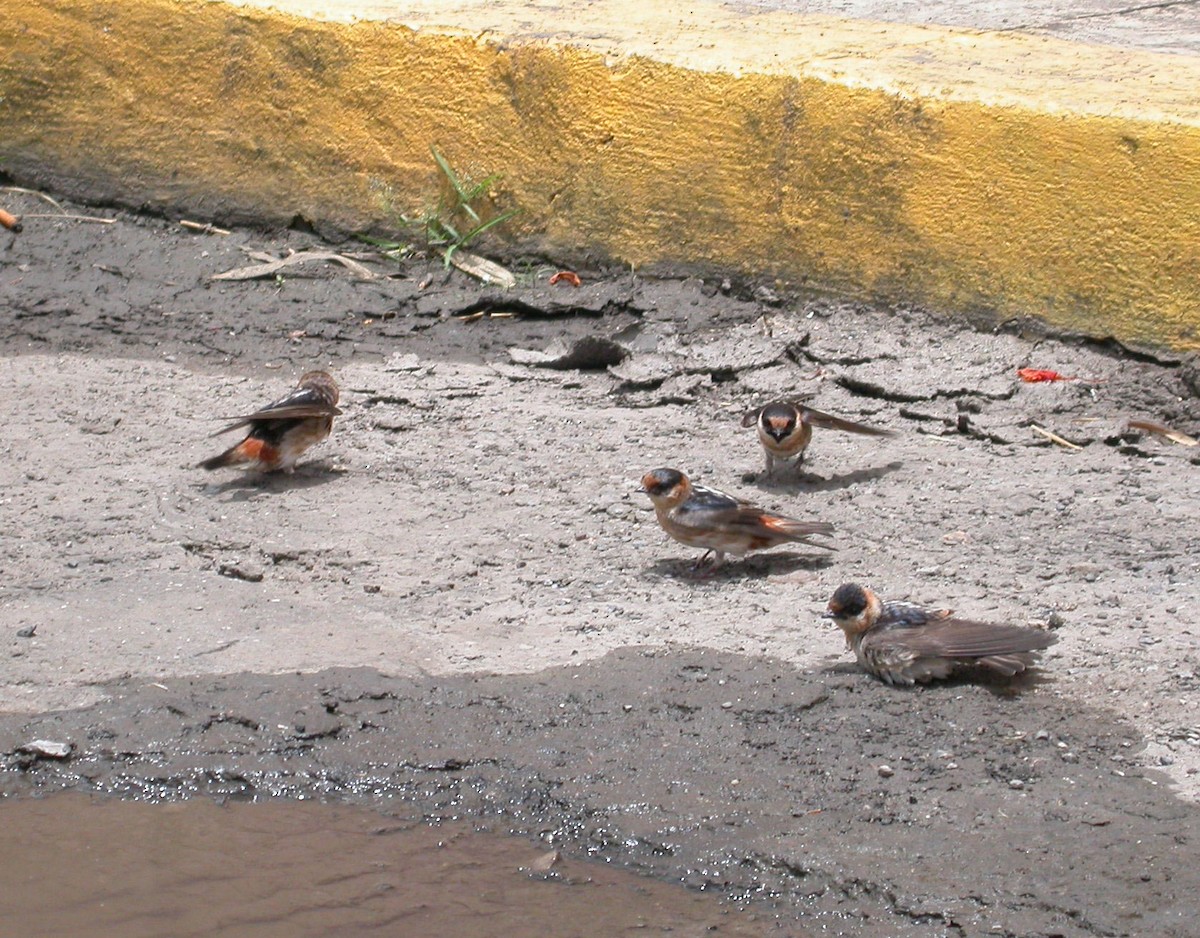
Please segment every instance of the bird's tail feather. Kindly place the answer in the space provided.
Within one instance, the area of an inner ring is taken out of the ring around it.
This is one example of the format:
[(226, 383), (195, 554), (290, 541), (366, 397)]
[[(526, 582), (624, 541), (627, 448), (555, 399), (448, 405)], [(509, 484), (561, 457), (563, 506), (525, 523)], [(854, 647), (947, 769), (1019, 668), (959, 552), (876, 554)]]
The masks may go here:
[(265, 444), (260, 440), (250, 437), (221, 453), (198, 464), (201, 469), (212, 470), (229, 466), (256, 462), (262, 458)]

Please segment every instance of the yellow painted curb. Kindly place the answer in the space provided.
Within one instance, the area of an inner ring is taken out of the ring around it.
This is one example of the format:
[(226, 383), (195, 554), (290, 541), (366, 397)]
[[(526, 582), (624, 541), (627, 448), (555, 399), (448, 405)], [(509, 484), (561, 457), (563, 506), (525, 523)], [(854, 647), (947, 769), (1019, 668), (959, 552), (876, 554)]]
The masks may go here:
[(1134, 342), (1200, 349), (1200, 60), (1034, 38), (782, 14), (740, 14), (709, 0), (687, 5), (598, 0), (572, 12), (560, 4), (498, 0), (403, 0), (393, 3), (281, 1), (273, 5), (182, 0), (0, 0), (0, 168), (67, 190), (116, 194), (126, 201), (229, 218), (305, 218), (345, 229), (379, 226), (395, 208), (416, 211), (434, 199), (440, 182), (428, 148), (437, 144), (455, 167), (472, 175), (502, 174), (498, 203), (523, 210), (515, 229), (561, 256), (591, 248), (638, 267), (659, 262), (723, 268), (957, 313), (1041, 317), (1057, 326)]

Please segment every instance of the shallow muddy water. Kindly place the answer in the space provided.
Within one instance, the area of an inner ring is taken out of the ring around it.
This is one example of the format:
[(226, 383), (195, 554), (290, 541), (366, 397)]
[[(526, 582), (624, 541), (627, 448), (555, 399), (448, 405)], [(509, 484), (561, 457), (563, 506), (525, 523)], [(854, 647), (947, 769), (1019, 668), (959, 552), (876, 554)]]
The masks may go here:
[(70, 795), (0, 802), (0, 917), (8, 934), (119, 936), (251, 936), (454, 935), (463, 938), (503, 935), (606, 936), (641, 934), (753, 936), (771, 930), (768, 921), (719, 905), (715, 898), (598, 863), (553, 857), (549, 847), (516, 837), (475, 831), (468, 823), (432, 826), (387, 817), (369, 809), (304, 802), (237, 803), (220, 806), (206, 799), (155, 805)]

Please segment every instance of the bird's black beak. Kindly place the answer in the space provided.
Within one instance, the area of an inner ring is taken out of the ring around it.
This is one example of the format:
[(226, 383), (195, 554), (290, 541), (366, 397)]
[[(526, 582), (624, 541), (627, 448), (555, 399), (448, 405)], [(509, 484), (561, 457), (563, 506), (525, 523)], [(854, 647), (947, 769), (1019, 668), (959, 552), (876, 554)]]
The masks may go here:
[(836, 619), (836, 614), (829, 610), (825, 610), (821, 615), (820, 618), (830, 620)]

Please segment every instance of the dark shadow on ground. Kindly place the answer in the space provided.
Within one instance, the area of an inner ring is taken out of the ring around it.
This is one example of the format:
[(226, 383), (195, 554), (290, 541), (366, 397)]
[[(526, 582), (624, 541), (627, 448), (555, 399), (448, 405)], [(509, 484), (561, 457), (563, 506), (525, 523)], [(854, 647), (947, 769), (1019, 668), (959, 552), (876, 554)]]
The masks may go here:
[(204, 493), (217, 496), (231, 495), (230, 501), (245, 501), (278, 494), (291, 490), (314, 488), (337, 481), (346, 474), (334, 468), (331, 462), (323, 460), (304, 464), (290, 474), (281, 472), (265, 473), (243, 472), (223, 481), (205, 480), (199, 486)]
[[(821, 673), (833, 676), (859, 675), (863, 680), (877, 683), (899, 693), (929, 691), (944, 692), (948, 688), (974, 687), (1004, 698), (1013, 698), (1040, 688), (1053, 685), (1054, 681), (1052, 670), (1048, 670), (1047, 663), (1043, 662), (1031, 669), (1007, 679), (985, 669), (966, 669), (948, 678), (923, 684), (905, 685), (891, 685), (867, 673), (855, 661), (833, 664), (821, 669)], [(847, 650), (846, 654), (853, 658), (853, 651)]]
[[(23, 796), (70, 788), (157, 801), (197, 795), (237, 799), (316, 798), (365, 803), (429, 820), (472, 818), (486, 827), (547, 836), (569, 853), (588, 854), (744, 901), (771, 899), (764, 925), (861, 938), (914, 938), (945, 934), (1152, 935), (1169, 938), (1194, 935), (1194, 897), (1200, 889), (1200, 808), (1175, 799), (1160, 777), (1130, 762), (1140, 739), (1122, 719), (1035, 689), (1014, 698), (966, 682), (900, 691), (836, 665), (828, 673), (802, 674), (785, 662), (693, 649), (619, 649), (597, 660), (533, 674), (391, 678), (363, 668), (272, 676), (245, 674), (186, 679), (132, 679), (112, 687), (109, 701), (85, 711), (0, 717), (0, 796)], [(21, 749), (35, 739), (71, 743), (70, 759), (48, 759)]]
[(697, 568), (695, 560), (688, 561), (675, 558), (660, 559), (651, 564), (648, 570), (659, 576), (699, 583), (720, 583), (780, 576), (802, 570), (818, 570), (831, 566), (832, 558), (829, 554), (802, 553), (790, 551), (775, 551), (766, 553), (751, 555), (743, 559), (729, 558), (719, 567), (714, 570), (706, 567)]
[(894, 461), (885, 465), (822, 476), (811, 472), (786, 469), (777, 472), (773, 477), (769, 478), (763, 473), (746, 478), (746, 482), (752, 482), (765, 491), (820, 492), (834, 491), (869, 482), (877, 481), (902, 468), (904, 464), (900, 461)]

